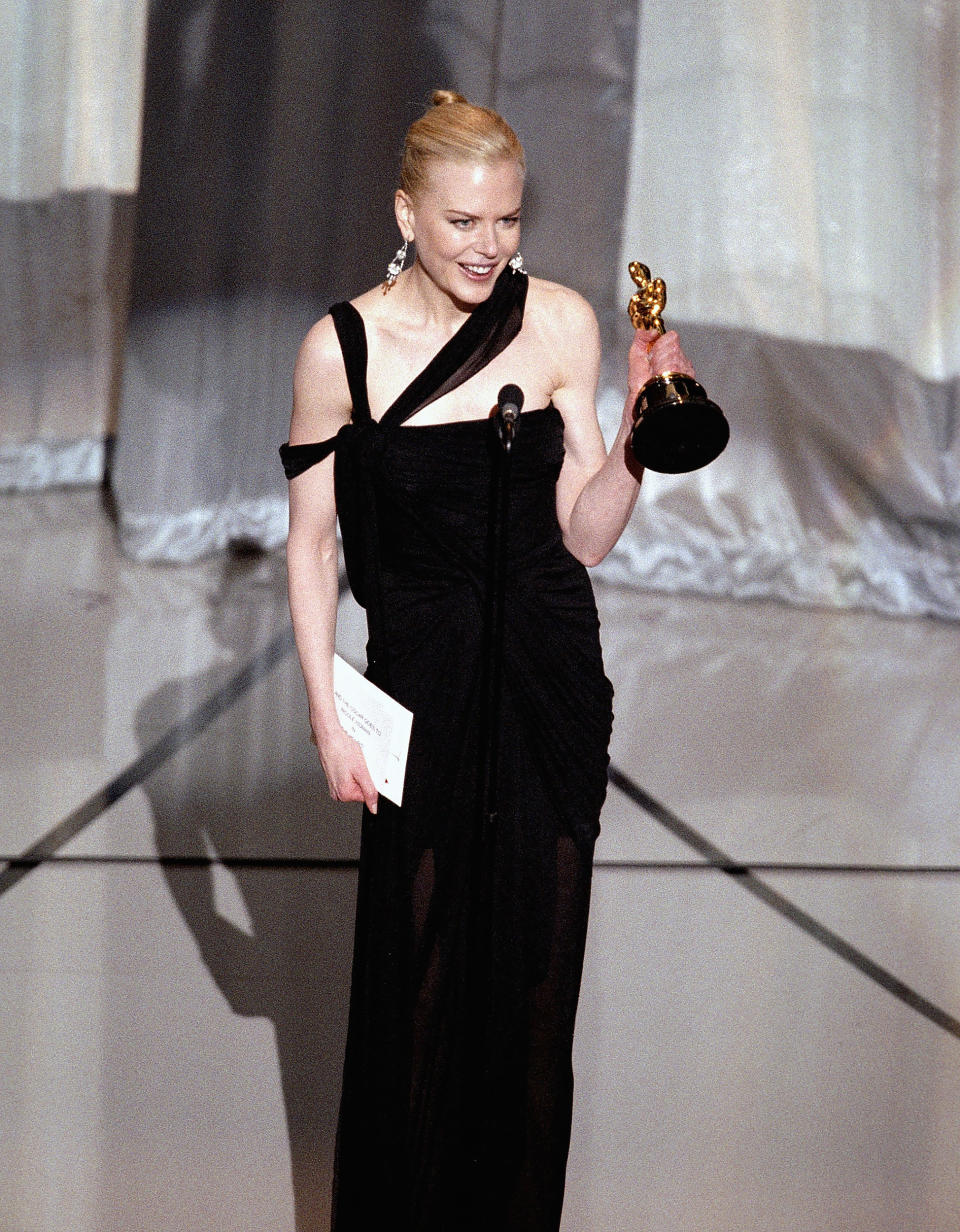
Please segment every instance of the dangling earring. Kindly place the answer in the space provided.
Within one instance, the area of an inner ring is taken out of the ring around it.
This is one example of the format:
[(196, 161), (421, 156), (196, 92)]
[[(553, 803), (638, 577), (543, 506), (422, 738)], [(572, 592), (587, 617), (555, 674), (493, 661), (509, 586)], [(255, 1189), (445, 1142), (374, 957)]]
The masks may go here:
[(405, 238), (402, 245), (397, 251), (393, 259), (388, 265), (386, 278), (382, 286), (385, 295), (394, 285), (399, 275), (403, 270), (407, 255), (408, 247), (408, 242)]
[(528, 272), (525, 267), (523, 258), (519, 250), (509, 261), (508, 264), (515, 273), (527, 274)]

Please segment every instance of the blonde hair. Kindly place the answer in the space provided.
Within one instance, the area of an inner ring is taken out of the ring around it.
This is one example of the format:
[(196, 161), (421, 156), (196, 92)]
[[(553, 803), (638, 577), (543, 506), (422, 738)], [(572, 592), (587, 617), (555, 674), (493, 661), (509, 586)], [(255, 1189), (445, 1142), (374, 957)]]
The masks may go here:
[(429, 164), (434, 161), (476, 162), (490, 164), (506, 159), (515, 161), (524, 173), (526, 165), (523, 148), (514, 131), (500, 115), (491, 109), (470, 103), (459, 93), (449, 90), (435, 90), (431, 97), (431, 105), (421, 117), (409, 126), (405, 138), (400, 168), (399, 187), (413, 198), (425, 187)]

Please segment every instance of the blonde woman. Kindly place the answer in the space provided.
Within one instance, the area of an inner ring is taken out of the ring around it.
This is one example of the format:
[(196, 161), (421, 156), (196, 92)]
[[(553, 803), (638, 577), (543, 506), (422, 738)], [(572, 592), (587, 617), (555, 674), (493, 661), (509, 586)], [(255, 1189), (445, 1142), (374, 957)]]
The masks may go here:
[[(394, 207), (402, 244), (384, 283), (335, 308), (309, 332), (297, 359), (290, 441), (281, 451), (290, 481), (289, 593), (314, 737), (333, 798), (365, 802), (351, 1002), (334, 1189), (334, 1232), (555, 1231), (560, 1223), (573, 1094), (571, 1054), (588, 916), (593, 847), (606, 785), (612, 692), (602, 666), (596, 610), (587, 571), (613, 547), (634, 507), (640, 475), (627, 450), (637, 388), (656, 370), (691, 371), (675, 335), (640, 330), (629, 357), (629, 392), (619, 433), (608, 455), (594, 409), (601, 347), (594, 313), (578, 293), (526, 274), (519, 253), (525, 162), (521, 143), (502, 117), (449, 91), (436, 91), (430, 109), (408, 130)], [(351, 585), (368, 612), (368, 676), (415, 714), (402, 808), (378, 798), (360, 749), (338, 723), (331, 687), (338, 591), (337, 517)], [(490, 526), (502, 447), (495, 410), (504, 385), (519, 385), (525, 400), (513, 437), (504, 535), (502, 641), (490, 640)], [(492, 670), (500, 683), (493, 727), (488, 704)], [(497, 766), (495, 809), (487, 796), (492, 756)]]

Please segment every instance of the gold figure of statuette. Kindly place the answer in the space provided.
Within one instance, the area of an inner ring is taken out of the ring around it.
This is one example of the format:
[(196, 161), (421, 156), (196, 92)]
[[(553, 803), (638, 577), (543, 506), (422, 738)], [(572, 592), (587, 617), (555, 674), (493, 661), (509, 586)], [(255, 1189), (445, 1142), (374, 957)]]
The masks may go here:
[(650, 268), (638, 261), (631, 261), (628, 267), (628, 271), (638, 290), (630, 299), (627, 310), (631, 321), (635, 329), (654, 329), (662, 335), (666, 330), (661, 318), (666, 304), (666, 286), (663, 278), (651, 279)]

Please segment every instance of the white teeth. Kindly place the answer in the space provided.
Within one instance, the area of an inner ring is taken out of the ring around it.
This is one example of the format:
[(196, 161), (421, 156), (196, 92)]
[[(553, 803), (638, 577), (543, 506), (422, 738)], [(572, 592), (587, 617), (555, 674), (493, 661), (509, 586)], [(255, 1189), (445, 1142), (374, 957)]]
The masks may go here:
[(493, 269), (494, 265), (474, 265), (464, 264), (464, 268), (470, 271), (481, 275), (486, 273)]

